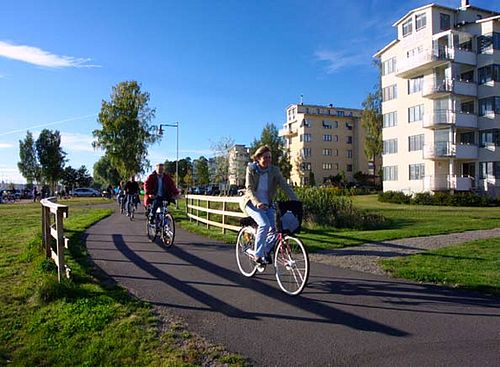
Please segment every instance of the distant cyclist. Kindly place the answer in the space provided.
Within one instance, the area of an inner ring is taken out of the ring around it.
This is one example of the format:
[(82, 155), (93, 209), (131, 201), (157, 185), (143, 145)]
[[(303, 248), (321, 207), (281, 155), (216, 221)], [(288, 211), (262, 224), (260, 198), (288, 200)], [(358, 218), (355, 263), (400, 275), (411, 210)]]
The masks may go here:
[(125, 206), (127, 209), (127, 216), (131, 214), (130, 213), (129, 211), (131, 207), (131, 205), (136, 205), (138, 201), (139, 187), (139, 185), (137, 181), (135, 181), (135, 176), (132, 175), (129, 180), (125, 185), (124, 189), (126, 197), (126, 201)]
[(176, 187), (171, 177), (164, 172), (164, 163), (158, 163), (155, 170), (147, 178), (144, 184), (144, 192), (145, 190), (144, 203), (145, 206), (152, 204), (151, 210), (149, 214), (149, 218), (150, 222), (154, 222), (154, 214), (158, 208), (163, 204), (163, 200), (172, 200), (178, 196), (180, 192)]
[(117, 188), (117, 200), (120, 208), (120, 212), (123, 213), (124, 212), (125, 204), (125, 183), (124, 181), (120, 181), (119, 185)]

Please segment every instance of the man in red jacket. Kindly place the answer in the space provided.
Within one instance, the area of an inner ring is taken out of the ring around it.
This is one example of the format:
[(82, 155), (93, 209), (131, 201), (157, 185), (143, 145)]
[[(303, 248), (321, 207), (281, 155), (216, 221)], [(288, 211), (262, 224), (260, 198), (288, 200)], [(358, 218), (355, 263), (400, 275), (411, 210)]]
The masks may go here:
[(156, 170), (147, 177), (144, 186), (145, 195), (144, 196), (144, 205), (146, 206), (152, 203), (152, 207), (150, 213), (150, 221), (152, 221), (154, 217), (152, 214), (162, 205), (163, 200), (173, 200), (179, 195), (179, 191), (176, 187), (173, 181), (169, 175), (164, 173), (164, 164), (159, 162), (156, 166)]

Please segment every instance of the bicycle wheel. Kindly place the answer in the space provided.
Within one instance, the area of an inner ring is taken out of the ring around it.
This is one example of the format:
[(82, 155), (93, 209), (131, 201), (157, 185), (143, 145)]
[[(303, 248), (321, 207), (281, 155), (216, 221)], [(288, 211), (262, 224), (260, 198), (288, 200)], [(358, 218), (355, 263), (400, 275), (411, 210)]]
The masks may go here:
[(175, 224), (173, 216), (169, 213), (166, 213), (164, 219), (164, 220), (161, 237), (163, 242), (165, 246), (169, 247), (173, 244), (175, 237)]
[(236, 245), (235, 247), (237, 264), (240, 271), (244, 276), (248, 277), (252, 277), (256, 273), (257, 269), (257, 265), (253, 259), (246, 253), (246, 250), (254, 248), (255, 240), (255, 232), (254, 227), (246, 226), (241, 228), (238, 234)]
[[(156, 238), (157, 234), (156, 228), (156, 224), (149, 223), (149, 218), (147, 215), (145, 219), (146, 228), (146, 232), (148, 239), (152, 242), (154, 242)], [(156, 219), (155, 218), (155, 223), (156, 223)]]
[(307, 250), (300, 239), (286, 235), (278, 244), (276, 247), (274, 259), (274, 263), (277, 281), (281, 289), (286, 293), (294, 296), (300, 294), (304, 288), (307, 282), (310, 268), (309, 265), (309, 260)]

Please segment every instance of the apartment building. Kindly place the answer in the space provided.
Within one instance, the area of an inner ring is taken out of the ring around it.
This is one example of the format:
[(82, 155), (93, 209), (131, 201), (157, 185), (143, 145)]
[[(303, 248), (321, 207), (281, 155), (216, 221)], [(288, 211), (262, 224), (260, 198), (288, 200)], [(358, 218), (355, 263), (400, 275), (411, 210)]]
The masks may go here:
[(500, 187), (500, 16), (498, 12), (475, 7), (467, 1), (461, 1), (459, 9), (434, 4), (426, 5), (410, 11), (392, 25), (397, 31), (397, 39), (387, 45), (374, 56), (380, 58), (382, 69), (381, 83), (383, 94), (383, 189), (411, 193), (445, 191), (479, 191), (497, 195)]
[(311, 178), (318, 185), (328, 182), (331, 178), (343, 172), (349, 182), (353, 182), (353, 175), (359, 171), (372, 174), (373, 166), (366, 158), (364, 152), (364, 140), (365, 134), (360, 122), (361, 110), (357, 109), (336, 107), (332, 105), (327, 106), (298, 104), (291, 104), (286, 111), (286, 121), (279, 132), (280, 136), (285, 138), (286, 147), (289, 151), (292, 167), (290, 180), (292, 184), (301, 186), (311, 184)]
[(245, 183), (246, 168), (248, 163), (252, 160), (250, 158), (249, 149), (245, 145), (235, 144), (229, 151), (229, 158), (228, 162), (229, 168), (229, 185), (243, 186)]

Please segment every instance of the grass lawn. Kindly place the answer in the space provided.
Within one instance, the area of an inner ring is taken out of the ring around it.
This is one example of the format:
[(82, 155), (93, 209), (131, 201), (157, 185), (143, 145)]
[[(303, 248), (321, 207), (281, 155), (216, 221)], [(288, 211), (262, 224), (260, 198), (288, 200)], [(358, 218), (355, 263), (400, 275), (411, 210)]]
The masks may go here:
[(433, 250), (420, 254), (382, 261), (383, 268), (396, 277), (426, 282), (431, 282), (451, 286), (469, 288), (500, 295), (500, 238), (494, 238), (483, 240), (478, 240), (459, 245)]
[(65, 221), (65, 234), (70, 238), (70, 248), (66, 254), (67, 263), (72, 268), (72, 280), (58, 284), (56, 269), (52, 262), (44, 258), (40, 244), (41, 210), (39, 204), (26, 204), (0, 205), (0, 365), (29, 366), (194, 366), (210, 361), (215, 365), (243, 366), (246, 362), (240, 357), (226, 353), (219, 347), (207, 345), (198, 337), (188, 332), (184, 326), (173, 318), (162, 318), (162, 332), (158, 331), (160, 320), (149, 305), (132, 298), (120, 287), (104, 287), (92, 274), (86, 250), (80, 241), (83, 231), (97, 221), (109, 215), (113, 211), (100, 204), (110, 203), (104, 199), (81, 199), (65, 200), (60, 202), (69, 205), (69, 217)]

